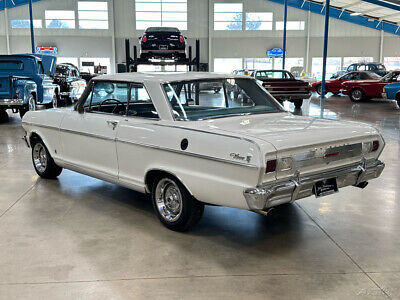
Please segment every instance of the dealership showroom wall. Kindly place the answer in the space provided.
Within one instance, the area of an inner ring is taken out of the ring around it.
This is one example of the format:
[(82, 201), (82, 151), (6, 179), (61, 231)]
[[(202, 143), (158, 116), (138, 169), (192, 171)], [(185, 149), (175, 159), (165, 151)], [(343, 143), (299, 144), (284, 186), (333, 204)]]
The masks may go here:
[[(327, 1), (288, 0), (286, 27), (284, 0), (35, 0), (31, 1), (34, 42), (31, 37), (29, 0), (0, 0), (0, 299), (389, 299), (400, 299), (400, 5), (394, 0), (330, 0), (330, 18), (326, 18)], [(168, 37), (184, 45), (180, 53), (159, 41), (156, 50), (145, 50), (145, 43), (152, 35)], [(327, 52), (324, 75), (324, 44)], [(146, 31), (150, 27), (164, 27)]]

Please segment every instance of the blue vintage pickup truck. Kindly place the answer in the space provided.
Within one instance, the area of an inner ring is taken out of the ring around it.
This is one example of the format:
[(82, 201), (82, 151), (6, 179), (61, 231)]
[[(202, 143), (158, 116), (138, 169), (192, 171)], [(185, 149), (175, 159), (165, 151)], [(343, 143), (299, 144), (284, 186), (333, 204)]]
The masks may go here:
[(384, 99), (396, 100), (399, 107), (400, 107), (400, 82), (395, 82), (397, 83), (391, 83), (385, 86), (383, 90), (383, 95), (382, 95)]
[(39, 105), (50, 107), (56, 107), (59, 99), (59, 86), (53, 83), (53, 79), (56, 62), (56, 57), (48, 55), (30, 54), (18, 54), (14, 55), (0, 55), (0, 118), (5, 117), (7, 109), (13, 109), (14, 113), (18, 111), (21, 117), (29, 110), (36, 110)]

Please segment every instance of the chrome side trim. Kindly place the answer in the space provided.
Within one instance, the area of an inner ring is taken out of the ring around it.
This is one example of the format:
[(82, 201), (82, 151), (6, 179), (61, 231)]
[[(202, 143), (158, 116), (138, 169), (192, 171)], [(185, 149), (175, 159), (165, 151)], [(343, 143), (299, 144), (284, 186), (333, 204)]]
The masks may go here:
[(46, 125), (38, 124), (27, 122), (22, 121), (22, 123), (23, 125), (34, 126), (42, 128), (50, 129), (59, 130), (59, 128), (58, 127)]
[(200, 154), (189, 152), (184, 151), (170, 148), (154, 145), (143, 143), (124, 140), (120, 139), (116, 139), (117, 142), (125, 143), (126, 144), (130, 144), (143, 147), (155, 149), (169, 152), (181, 154), (199, 158), (204, 159), (210, 160), (231, 164), (238, 165), (246, 167), (254, 168), (258, 168), (258, 166), (253, 164), (248, 164), (246, 163), (233, 161), (221, 158), (218, 158)]
[(105, 140), (114, 141), (117, 139), (115, 138), (108, 137), (106, 136), (100, 135), (84, 132), (80, 132), (72, 130), (66, 129), (60, 129), (61, 132), (69, 133), (78, 135), (90, 137)]

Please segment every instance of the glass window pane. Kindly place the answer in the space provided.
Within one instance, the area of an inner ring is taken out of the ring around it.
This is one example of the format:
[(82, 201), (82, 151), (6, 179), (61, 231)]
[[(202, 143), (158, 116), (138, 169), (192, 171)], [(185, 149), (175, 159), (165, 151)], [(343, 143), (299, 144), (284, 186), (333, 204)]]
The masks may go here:
[(214, 16), (214, 20), (215, 22), (224, 21), (242, 21), (242, 14), (240, 13), (216, 13)]
[(78, 1), (78, 10), (97, 10), (101, 11), (102, 10), (107, 11), (108, 9), (108, 4), (107, 2), (89, 1)]
[(243, 10), (243, 4), (241, 3), (214, 3), (214, 12), (242, 12)]
[(71, 29), (75, 28), (75, 20), (46, 20), (46, 28), (58, 28), (67, 29)]
[(162, 19), (164, 20), (162, 21), (187, 21), (187, 13), (163, 13)]
[(78, 66), (78, 58), (76, 57), (57, 57), (57, 64), (66, 63), (70, 63), (74, 65), (74, 66)]
[(136, 20), (141, 21), (160, 21), (161, 19), (161, 12), (137, 12), (136, 15)]
[(162, 26), (169, 27), (176, 27), (180, 30), (187, 30), (187, 22), (175, 22), (171, 21), (171, 22), (168, 21), (164, 22), (163, 20), (162, 25)]
[(227, 22), (214, 22), (214, 30), (242, 30), (242, 25), (241, 23)]
[(347, 67), (354, 63), (369, 62), (373, 62), (373, 57), (344, 57), (343, 60), (343, 68), (346, 69), (347, 69)]
[[(327, 60), (327, 64), (326, 77), (329, 78), (338, 71), (340, 70), (341, 64), (341, 57), (328, 57)], [(314, 57), (312, 60), (312, 75), (318, 79), (322, 79), (322, 57)]]
[(137, 21), (136, 24), (136, 28), (142, 30), (147, 29), (149, 27), (157, 27), (161, 26), (161, 21)]
[(136, 2), (136, 11), (161, 11), (161, 3), (140, 3)]
[(273, 24), (273, 22), (246, 22), (246, 30), (272, 30)]
[(45, 17), (47, 20), (50, 19), (57, 19), (70, 20), (74, 20), (75, 18), (75, 13), (74, 11), (60, 10), (46, 10), (45, 13)]
[[(30, 28), (30, 20), (28, 19), (15, 19), (11, 20), (11, 28)], [(36, 28), (42, 28), (42, 20), (33, 20), (33, 27)]]
[[(287, 30), (304, 30), (305, 24), (305, 22), (303, 21), (288, 21), (287, 24)], [(280, 21), (276, 22), (276, 30), (284, 30), (284, 23), (283, 21)]]
[(78, 14), (79, 19), (92, 20), (108, 20), (108, 12), (106, 11), (79, 11)]
[(273, 19), (273, 13), (267, 12), (263, 12), (265, 13), (246, 13), (246, 21), (272, 21)]
[(384, 63), (388, 71), (389, 70), (393, 70), (400, 69), (400, 57), (385, 57), (384, 59)]
[(164, 12), (168, 11), (177, 12), (181, 11), (182, 12), (186, 12), (187, 8), (187, 7), (186, 3), (163, 3), (162, 8), (162, 9)]
[(82, 29), (108, 29), (108, 21), (100, 21), (84, 20), (80, 20), (79, 23), (79, 28)]

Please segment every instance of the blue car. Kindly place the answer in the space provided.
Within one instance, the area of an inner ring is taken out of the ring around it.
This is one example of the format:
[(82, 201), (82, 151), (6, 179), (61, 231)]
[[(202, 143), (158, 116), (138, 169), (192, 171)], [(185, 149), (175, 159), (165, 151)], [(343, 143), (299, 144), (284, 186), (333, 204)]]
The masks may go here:
[(53, 83), (53, 79), (56, 62), (56, 57), (47, 55), (31, 54), (16, 54), (12, 55), (0, 55), (0, 119), (5, 118), (7, 109), (11, 109), (15, 112), (19, 112), (21, 119), (28, 110), (36, 110), (38, 105), (49, 107), (55, 107), (59, 98), (59, 86)]
[(383, 90), (383, 98), (391, 100), (396, 100), (398, 105), (400, 106), (400, 82), (394, 82), (396, 83), (391, 83), (386, 85)]

